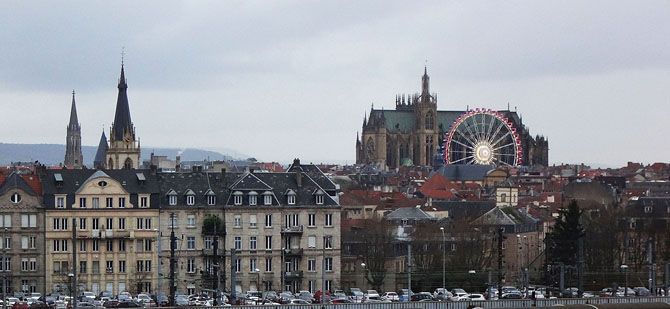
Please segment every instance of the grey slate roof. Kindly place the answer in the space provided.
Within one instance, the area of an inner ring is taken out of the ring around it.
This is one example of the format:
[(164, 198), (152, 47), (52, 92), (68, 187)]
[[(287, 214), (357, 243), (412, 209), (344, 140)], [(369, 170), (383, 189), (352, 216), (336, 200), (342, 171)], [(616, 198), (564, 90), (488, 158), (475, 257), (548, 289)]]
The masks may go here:
[(435, 219), (435, 218), (426, 213), (422, 210), (416, 207), (402, 207), (404, 208), (399, 208), (386, 215), (385, 218), (388, 220), (401, 220), (405, 219), (414, 220), (431, 220)]
[[(135, 169), (125, 170), (64, 169), (61, 170), (47, 170), (46, 175), (42, 181), (42, 188), (45, 207), (53, 209), (55, 205), (54, 194), (67, 194), (67, 207), (74, 203), (75, 194), (80, 187), (94, 174), (101, 171), (122, 184), (123, 188), (130, 194), (130, 204), (137, 205), (137, 193), (147, 194), (151, 194), (150, 208), (158, 208), (159, 203), (158, 199), (159, 187), (156, 177), (150, 170)], [(136, 175), (141, 172), (145, 177), (145, 181), (140, 181)], [(63, 178), (62, 184), (58, 184), (56, 180), (56, 174)]]
[(441, 167), (436, 173), (439, 173), (447, 179), (453, 181), (482, 181), (489, 171), (490, 171), (496, 168), (492, 165), (464, 164), (449, 164)]
[(304, 174), (306, 174), (309, 178), (315, 182), (325, 191), (334, 192), (337, 188), (336, 184), (329, 179), (316, 165), (312, 164), (301, 164), (297, 165), (293, 163), (287, 170), (287, 172), (296, 172), (296, 168), (300, 168)]
[(195, 205), (188, 207), (199, 206), (208, 206), (206, 194), (211, 191), (216, 197), (216, 205), (222, 205), (227, 200), (229, 193), (228, 186), (234, 182), (238, 175), (234, 173), (226, 173), (225, 179), (221, 179), (221, 173), (195, 172), (188, 172), (184, 173), (158, 173), (157, 177), (160, 188), (160, 195), (161, 207), (171, 207), (168, 202), (168, 193), (174, 191), (177, 195), (177, 206), (186, 206), (186, 192), (191, 189), (195, 194)]
[(94, 165), (100, 164), (104, 164), (105, 162), (105, 154), (108, 147), (107, 141), (104, 130), (103, 130), (99, 143), (94, 160)]
[(6, 194), (10, 189), (17, 188), (22, 190), (27, 193), (31, 195), (38, 195), (34, 191), (25, 181), (20, 175), (13, 171), (5, 180), (0, 186), (0, 195)]
[(453, 220), (468, 219), (468, 218), (473, 219), (481, 216), (497, 206), (496, 205), (495, 201), (490, 201), (432, 201), (432, 207), (442, 211), (448, 211), (449, 218)]

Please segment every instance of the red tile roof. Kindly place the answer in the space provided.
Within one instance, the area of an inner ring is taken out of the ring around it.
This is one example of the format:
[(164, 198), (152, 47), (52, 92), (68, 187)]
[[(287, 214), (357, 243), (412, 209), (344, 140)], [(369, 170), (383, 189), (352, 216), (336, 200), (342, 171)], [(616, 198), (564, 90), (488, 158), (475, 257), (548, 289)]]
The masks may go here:
[(38, 176), (33, 174), (28, 174), (30, 175), (22, 175), (22, 177), (31, 188), (37, 195), (42, 195), (42, 188), (41, 183)]

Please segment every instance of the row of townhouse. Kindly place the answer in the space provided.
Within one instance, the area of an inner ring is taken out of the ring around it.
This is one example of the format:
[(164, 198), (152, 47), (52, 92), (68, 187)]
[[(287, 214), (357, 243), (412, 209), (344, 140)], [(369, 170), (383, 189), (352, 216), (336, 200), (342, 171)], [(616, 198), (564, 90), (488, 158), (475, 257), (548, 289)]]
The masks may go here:
[[(284, 173), (245, 173), (210, 172), (197, 169), (180, 173), (158, 173), (151, 170), (47, 170), (41, 174), (38, 181), (26, 182), (26, 175), (10, 174), (0, 186), (0, 210), (5, 234), (2, 248), (6, 255), (0, 271), (8, 277), (7, 292), (11, 294), (36, 292), (70, 294), (76, 266), (78, 291), (149, 293), (169, 293), (170, 279), (171, 232), (175, 234), (174, 251), (176, 266), (174, 281), (177, 291), (188, 294), (217, 288), (229, 291), (234, 288), (239, 292), (254, 290), (320, 290), (323, 283), (329, 289), (339, 288), (340, 242), (340, 207), (338, 201), (339, 187), (332, 182), (314, 165), (301, 165), (298, 160)], [(9, 265), (25, 259), (28, 265), (19, 272)], [(236, 281), (231, 284), (232, 272)]]

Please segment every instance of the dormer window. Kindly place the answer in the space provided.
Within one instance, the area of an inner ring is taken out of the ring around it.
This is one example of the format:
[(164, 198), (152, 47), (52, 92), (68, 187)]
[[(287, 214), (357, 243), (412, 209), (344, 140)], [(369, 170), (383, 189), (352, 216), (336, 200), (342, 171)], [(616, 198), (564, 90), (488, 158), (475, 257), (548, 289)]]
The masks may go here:
[(653, 208), (651, 207), (653, 206), (645, 206), (644, 208), (644, 212), (647, 213), (652, 213)]
[(287, 204), (290, 205), (295, 205), (296, 195), (296, 193), (292, 190), (289, 189), (286, 194), (287, 196)]
[(211, 191), (209, 191), (207, 195), (207, 204), (210, 206), (212, 206), (216, 204), (216, 195)]
[(267, 191), (263, 193), (264, 205), (271, 205), (272, 203), (272, 193), (269, 191)]
[(321, 194), (317, 195), (316, 196), (316, 204), (319, 205), (323, 205), (324, 203), (324, 196)]
[(168, 204), (171, 206), (173, 206), (177, 204), (177, 193), (173, 190), (171, 189), (168, 193)]
[(253, 206), (257, 205), (257, 195), (258, 195), (255, 191), (251, 191), (249, 194), (248, 199), (249, 197), (249, 205)]
[(233, 193), (234, 203), (234, 205), (242, 205), (243, 195), (243, 193), (238, 191), (237, 191)]
[(195, 196), (193, 195), (187, 195), (186, 198), (186, 204), (190, 206), (195, 204)]

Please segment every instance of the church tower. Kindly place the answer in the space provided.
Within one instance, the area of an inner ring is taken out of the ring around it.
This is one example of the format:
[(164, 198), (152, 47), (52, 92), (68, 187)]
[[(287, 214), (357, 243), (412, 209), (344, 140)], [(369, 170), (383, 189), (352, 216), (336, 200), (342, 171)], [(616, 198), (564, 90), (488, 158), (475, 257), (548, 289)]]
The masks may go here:
[(431, 94), (429, 89), (430, 79), (427, 73), (427, 67), (424, 67), (424, 74), (422, 77), (422, 91), (420, 95), (416, 100), (414, 106), (415, 120), (414, 131), (415, 135), (414, 148), (414, 165), (430, 166), (438, 144), (439, 133), (438, 129), (437, 108), (437, 98), (436, 94)]
[(75, 93), (73, 89), (72, 96), (71, 111), (69, 123), (67, 129), (66, 146), (66, 150), (64, 162), (64, 165), (68, 167), (78, 169), (82, 168), (83, 162), (83, 158), (81, 148), (81, 128), (78, 120), (75, 101)]
[(140, 165), (140, 144), (138, 139), (136, 139), (135, 130), (134, 126), (131, 120), (127, 94), (127, 86), (125, 76), (123, 63), (122, 62), (120, 78), (118, 85), (118, 94), (115, 115), (110, 131), (109, 142), (109, 147), (105, 152), (106, 169), (139, 169)]

